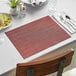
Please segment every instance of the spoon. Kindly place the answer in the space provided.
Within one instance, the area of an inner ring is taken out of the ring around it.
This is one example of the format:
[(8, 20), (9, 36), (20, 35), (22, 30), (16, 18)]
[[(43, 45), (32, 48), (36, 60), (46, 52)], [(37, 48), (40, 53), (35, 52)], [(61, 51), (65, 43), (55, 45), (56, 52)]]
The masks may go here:
[(65, 17), (74, 29), (76, 29), (76, 25), (73, 23), (71, 18), (67, 15), (65, 15)]
[(61, 21), (66, 25), (65, 28), (72, 33), (76, 32), (75, 31), (69, 22), (68, 23), (64, 17), (60, 15), (61, 16), (59, 16)]

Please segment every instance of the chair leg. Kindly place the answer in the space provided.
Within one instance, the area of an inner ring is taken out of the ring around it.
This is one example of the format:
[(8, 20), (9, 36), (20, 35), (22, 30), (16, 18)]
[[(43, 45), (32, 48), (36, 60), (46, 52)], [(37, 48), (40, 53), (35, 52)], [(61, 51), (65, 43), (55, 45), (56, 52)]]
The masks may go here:
[(61, 59), (58, 71), (57, 76), (62, 76), (62, 74), (64, 67), (66, 60), (66, 58), (61, 58)]

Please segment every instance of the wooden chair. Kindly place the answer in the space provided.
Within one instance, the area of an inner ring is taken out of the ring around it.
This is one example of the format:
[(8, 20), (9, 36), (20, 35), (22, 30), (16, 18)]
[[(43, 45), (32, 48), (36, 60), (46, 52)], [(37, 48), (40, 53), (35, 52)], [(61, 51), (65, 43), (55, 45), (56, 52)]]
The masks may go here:
[(55, 72), (58, 71), (57, 76), (62, 76), (63, 68), (69, 65), (71, 62), (74, 51), (72, 50), (73, 49), (69, 50), (63, 53), (53, 57), (46, 59), (38, 61), (25, 63), (18, 63), (17, 66), (16, 72), (16, 76), (44, 76)]

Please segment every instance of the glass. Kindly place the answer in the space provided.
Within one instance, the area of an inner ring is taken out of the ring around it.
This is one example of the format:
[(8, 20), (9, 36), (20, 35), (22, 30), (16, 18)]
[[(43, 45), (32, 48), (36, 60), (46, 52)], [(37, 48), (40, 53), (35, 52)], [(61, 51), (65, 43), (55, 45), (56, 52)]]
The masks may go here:
[(48, 10), (50, 14), (53, 14), (56, 10), (57, 0), (49, 0), (48, 6), (49, 8), (49, 10)]
[(26, 14), (26, 7), (22, 1), (18, 7), (18, 18), (24, 18)]
[(49, 0), (49, 4), (50, 8), (55, 9), (57, 2), (57, 0)]

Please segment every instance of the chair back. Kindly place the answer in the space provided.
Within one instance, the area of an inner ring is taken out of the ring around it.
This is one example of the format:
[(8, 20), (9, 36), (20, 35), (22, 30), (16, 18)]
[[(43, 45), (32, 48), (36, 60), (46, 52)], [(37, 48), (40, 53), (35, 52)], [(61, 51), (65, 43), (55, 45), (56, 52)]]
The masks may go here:
[(63, 68), (69, 65), (71, 62), (74, 51), (72, 50), (73, 49), (69, 50), (59, 55), (46, 59), (38, 61), (25, 63), (18, 63), (17, 66), (16, 72), (16, 76), (42, 76), (47, 75), (53, 73), (57, 71), (59, 71), (57, 75), (58, 76), (62, 76)]

